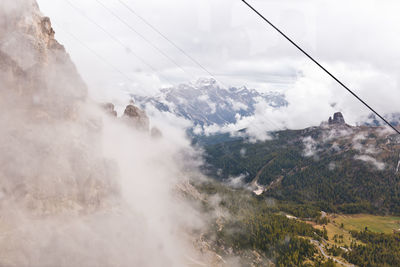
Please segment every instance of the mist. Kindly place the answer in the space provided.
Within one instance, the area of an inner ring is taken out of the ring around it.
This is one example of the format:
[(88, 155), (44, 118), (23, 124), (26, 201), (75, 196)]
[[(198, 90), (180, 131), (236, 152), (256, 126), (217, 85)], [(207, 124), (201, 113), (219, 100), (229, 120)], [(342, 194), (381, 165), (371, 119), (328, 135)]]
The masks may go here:
[(129, 117), (119, 118), (108, 115), (93, 98), (88, 89), (62, 45), (55, 40), (50, 21), (41, 14), (35, 0), (4, 0), (0, 5), (0, 135), (1, 141), (0, 149), (0, 266), (189, 266), (199, 256), (193, 247), (193, 232), (202, 228), (203, 223), (200, 215), (191, 204), (180, 197), (178, 186), (199, 175), (197, 153), (191, 147), (183, 132), (159, 125), (162, 135), (156, 138), (151, 136), (150, 129), (137, 129)]

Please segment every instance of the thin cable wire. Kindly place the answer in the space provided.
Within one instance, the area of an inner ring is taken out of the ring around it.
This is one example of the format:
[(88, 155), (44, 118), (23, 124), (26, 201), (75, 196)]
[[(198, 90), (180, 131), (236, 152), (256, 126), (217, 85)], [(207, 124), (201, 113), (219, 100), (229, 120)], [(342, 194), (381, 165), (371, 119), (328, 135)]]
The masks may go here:
[(93, 24), (106, 34), (113, 40), (117, 43), (127, 51), (139, 60), (150, 69), (155, 73), (159, 75), (165, 80), (170, 83), (173, 84), (170, 80), (160, 75), (156, 68), (144, 60), (144, 59), (134, 52), (126, 45), (120, 40), (110, 33), (103, 27), (95, 21), (82, 12), (81, 10), (70, 1), (68, 0), (64, 0), (67, 4), (71, 6), (73, 9), (87, 20)]
[(172, 58), (155, 45), (142, 34), (139, 32), (128, 23), (124, 20), (122, 18), (109, 8), (100, 1), (98, 0), (94, 0), (105, 9), (113, 16), (117, 19), (127, 27), (134, 33), (137, 35), (147, 43), (154, 49), (162, 55), (186, 74), (190, 75), (191, 74), (187, 73), (185, 69), (181, 66)]
[(81, 40), (76, 36), (70, 32), (61, 27), (60, 26), (60, 25), (53, 22), (55, 24), (56, 24), (58, 29), (60, 29), (66, 33), (70, 36), (77, 42), (82, 46), (92, 53), (94, 55), (101, 61), (107, 65), (112, 69), (123, 76), (125, 78), (129, 81), (132, 82), (136, 82), (129, 77), (129, 76), (119, 69), (98, 53), (87, 45)]
[(306, 52), (298, 45), (278, 28), (266, 18), (250, 4), (244, 0), (240, 0), (246, 5), (266, 22), (293, 45), (305, 55), (325, 72), (345, 89), (358, 100), (376, 115), (389, 126), (397, 133), (400, 135), (400, 131), (397, 129), (388, 121), (376, 111), (356, 94), (330, 72), (316, 60), (310, 55)]
[(123, 1), (122, 0), (118, 0), (125, 8), (141, 20), (164, 39), (177, 49), (179, 51), (190, 60), (205, 72), (213, 78), (218, 81), (218, 80), (214, 74), (213, 74), (197, 60), (194, 58), (183, 49), (164, 34), (153, 25), (140, 15), (131, 7)]

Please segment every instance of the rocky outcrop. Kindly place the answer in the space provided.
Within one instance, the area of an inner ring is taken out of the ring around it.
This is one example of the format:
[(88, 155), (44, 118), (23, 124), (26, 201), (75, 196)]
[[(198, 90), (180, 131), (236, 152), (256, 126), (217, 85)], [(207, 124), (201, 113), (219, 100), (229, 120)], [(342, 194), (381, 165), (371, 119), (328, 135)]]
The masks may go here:
[(0, 157), (0, 213), (3, 207), (18, 205), (39, 216), (52, 214), (69, 210), (82, 210), (87, 212), (105, 204), (105, 200), (119, 190), (113, 181), (114, 165), (104, 160), (97, 152), (100, 148), (98, 123), (92, 115), (82, 109), (87, 97), (87, 88), (63, 46), (56, 41), (50, 19), (42, 15), (35, 0), (2, 0), (0, 6), (0, 137), (2, 141)]
[(7, 97), (15, 97), (10, 91), (16, 92), (20, 104), (30, 108), (30, 114), (45, 113), (47, 118), (71, 118), (75, 116), (77, 107), (87, 97), (87, 88), (63, 46), (57, 42), (54, 37), (55, 33), (51, 25), (50, 19), (42, 15), (35, 0), (3, 0), (0, 9), (0, 83), (2, 91), (2, 99), (6, 102), (16, 102), (15, 98), (7, 99)]
[(123, 118), (131, 125), (140, 130), (147, 131), (149, 131), (149, 119), (145, 112), (132, 104), (131, 104), (126, 107), (126, 108), (124, 112)]
[[(145, 111), (137, 107), (131, 102), (125, 109), (124, 113), (121, 119), (134, 128), (141, 131), (149, 132), (150, 136), (155, 139), (158, 139), (163, 137), (161, 130), (156, 127), (152, 127), (150, 130), (150, 121)], [(110, 103), (102, 103), (100, 106), (106, 114), (116, 118), (118, 117), (117, 110), (116, 112), (114, 104)]]
[(114, 104), (110, 103), (103, 103), (101, 106), (105, 112), (109, 115), (113, 117), (117, 117), (117, 111), (115, 111), (115, 107)]
[(332, 117), (329, 118), (328, 123), (330, 125), (346, 125), (345, 120), (341, 112), (336, 112), (333, 117), (333, 120)]

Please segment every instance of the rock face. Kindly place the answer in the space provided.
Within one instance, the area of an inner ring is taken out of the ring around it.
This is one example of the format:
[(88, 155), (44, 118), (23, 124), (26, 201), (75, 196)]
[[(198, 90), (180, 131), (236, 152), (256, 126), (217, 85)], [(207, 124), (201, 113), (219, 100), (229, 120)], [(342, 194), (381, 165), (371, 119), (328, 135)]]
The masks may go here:
[[(138, 130), (142, 131), (149, 132), (150, 136), (154, 138), (162, 138), (162, 132), (158, 128), (154, 127), (150, 129), (150, 121), (145, 111), (142, 110), (131, 103), (125, 109), (122, 119), (129, 125), (133, 127)], [(117, 118), (118, 115), (116, 110), (114, 104), (110, 103), (104, 103), (100, 105), (103, 110), (107, 114), (113, 117)]]
[(83, 109), (87, 96), (87, 88), (66, 51), (54, 38), (55, 33), (51, 25), (50, 19), (42, 15), (35, 0), (2, 0), (0, 6), (0, 136), (2, 143), (0, 150), (0, 213), (4, 206), (18, 205), (39, 216), (44, 214), (48, 215), (69, 210), (79, 210), (88, 212), (103, 204), (103, 200), (118, 191), (109, 174), (113, 172), (114, 164), (98, 156), (99, 145), (99, 124), (94, 117)]
[(127, 122), (132, 125), (136, 128), (140, 130), (147, 131), (149, 131), (149, 119), (145, 112), (132, 104), (131, 104), (126, 107), (126, 108), (124, 112), (124, 117)]
[(12, 96), (10, 90), (16, 92), (20, 101), (25, 105), (46, 113), (49, 117), (64, 118), (73, 117), (79, 102), (84, 101), (87, 95), (87, 88), (65, 50), (54, 38), (55, 33), (51, 25), (50, 19), (42, 15), (35, 0), (5, 0), (1, 2), (0, 13), (0, 83), (4, 99)]
[(332, 118), (332, 117), (329, 118), (328, 123), (330, 125), (346, 125), (345, 120), (341, 112), (338, 112), (334, 114), (333, 119)]
[(103, 103), (101, 106), (106, 113), (114, 117), (117, 117), (117, 111), (116, 113), (114, 104), (110, 103)]
[[(157, 169), (161, 164), (156, 163), (157, 168), (151, 168), (155, 154), (135, 150), (135, 144), (142, 145), (140, 137), (150, 139), (125, 127), (113, 127), (118, 123), (111, 123), (87, 96), (87, 88), (65, 50), (54, 38), (54, 33), (49, 19), (42, 16), (34, 0), (1, 0), (0, 5), (0, 233), (0, 266), (164, 266), (184, 266), (181, 259), (177, 260), (175, 251), (182, 251), (181, 246), (174, 247), (180, 237), (172, 238), (172, 233), (185, 228), (162, 223), (161, 218), (170, 218), (177, 213), (166, 211), (176, 202), (162, 203), (163, 207), (158, 210), (162, 201), (153, 202), (157, 212), (149, 212), (148, 199), (168, 194), (168, 186), (159, 183), (159, 189), (152, 188), (155, 183), (152, 179), (158, 179), (162, 182), (176, 173), (170, 165), (161, 170)], [(133, 106), (128, 106), (124, 119), (135, 125), (148, 129), (148, 119), (142, 111)], [(129, 190), (122, 193), (125, 177), (129, 178)], [(142, 149), (155, 150), (150, 141), (143, 144)], [(104, 105), (107, 111), (115, 115), (113, 105)], [(148, 221), (158, 221), (157, 231), (153, 231), (153, 224)], [(148, 180), (149, 184), (143, 185), (142, 180)]]

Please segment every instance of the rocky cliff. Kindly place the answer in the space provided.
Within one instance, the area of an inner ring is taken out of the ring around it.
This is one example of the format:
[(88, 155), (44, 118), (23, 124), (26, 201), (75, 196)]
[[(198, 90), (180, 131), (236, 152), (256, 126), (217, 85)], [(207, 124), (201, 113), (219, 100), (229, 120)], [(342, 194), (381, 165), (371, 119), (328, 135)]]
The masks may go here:
[[(81, 209), (89, 206), (95, 208), (105, 196), (109, 195), (117, 189), (111, 185), (112, 180), (106, 177), (106, 170), (112, 166), (94, 153), (101, 147), (96, 142), (100, 124), (83, 107), (87, 97), (87, 89), (65, 49), (54, 38), (55, 33), (51, 25), (50, 19), (40, 13), (37, 3), (33, 0), (4, 0), (0, 6), (0, 136), (2, 140), (0, 159), (0, 187), (1, 201), (20, 205), (37, 214), (51, 214), (66, 209)], [(103, 168), (103, 174), (99, 173), (95, 166)], [(79, 190), (84, 184), (88, 190)]]
[(182, 161), (189, 161), (189, 154), (182, 155), (182, 149), (189, 145), (168, 142), (156, 127), (149, 131), (149, 120), (145, 113), (134, 105), (128, 105), (122, 117), (116, 119), (117, 114), (112, 104), (102, 105), (103, 111), (87, 97), (87, 88), (63, 46), (56, 41), (50, 19), (43, 16), (34, 0), (2, 0), (0, 4), (0, 234), (0, 266), (148, 266), (213, 266), (208, 264), (198, 264), (198, 252), (192, 251), (191, 237), (185, 235), (199, 232), (202, 219), (181, 199), (177, 201), (173, 190), (188, 173)]
[(345, 123), (344, 117), (343, 116), (341, 112), (336, 112), (333, 117), (333, 120), (332, 117), (329, 118), (328, 123), (330, 125), (344, 125)]
[(54, 38), (55, 33), (51, 25), (50, 19), (42, 15), (35, 0), (4, 0), (0, 12), (0, 82), (2, 97), (5, 103), (7, 97), (12, 98), (12, 102), (21, 101), (21, 105), (34, 109), (34, 113), (30, 110), (32, 115), (39, 113), (44, 114), (48, 117), (72, 117), (79, 102), (85, 100), (87, 93), (87, 88), (65, 50)]

